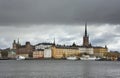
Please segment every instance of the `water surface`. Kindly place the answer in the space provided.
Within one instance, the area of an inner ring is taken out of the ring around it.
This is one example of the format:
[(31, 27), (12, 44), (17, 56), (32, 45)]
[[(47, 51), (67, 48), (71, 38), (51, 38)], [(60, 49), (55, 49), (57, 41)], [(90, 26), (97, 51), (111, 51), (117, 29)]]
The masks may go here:
[(18, 61), (14, 60), (0, 60), (0, 78), (120, 78), (120, 62), (118, 61), (113, 61), (115, 62), (109, 61), (78, 61), (80, 60), (76, 61), (60, 60), (22, 60)]

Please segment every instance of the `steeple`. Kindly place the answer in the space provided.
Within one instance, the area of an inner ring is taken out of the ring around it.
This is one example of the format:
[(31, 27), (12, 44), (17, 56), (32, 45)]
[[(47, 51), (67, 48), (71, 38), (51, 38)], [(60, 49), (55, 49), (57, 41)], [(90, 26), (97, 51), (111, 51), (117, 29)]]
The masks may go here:
[(55, 45), (55, 36), (54, 39), (53, 45)]
[(85, 22), (85, 35), (87, 38), (87, 22)]
[(19, 37), (18, 40), (17, 44), (19, 44)]
[(12, 49), (16, 49), (17, 47), (16, 40), (14, 40), (12, 45), (13, 45)]
[(14, 40), (13, 43), (16, 44), (16, 40)]
[(85, 33), (83, 39), (83, 46), (85, 47), (89, 47), (89, 37), (87, 33), (87, 22), (85, 22)]

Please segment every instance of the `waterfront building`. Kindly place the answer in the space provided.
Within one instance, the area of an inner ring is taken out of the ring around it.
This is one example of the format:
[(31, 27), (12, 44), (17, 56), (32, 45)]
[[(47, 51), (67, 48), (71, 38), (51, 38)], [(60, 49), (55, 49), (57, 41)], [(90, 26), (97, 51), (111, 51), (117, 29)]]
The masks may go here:
[(45, 48), (44, 51), (44, 58), (52, 58), (52, 52), (51, 47), (47, 47), (49, 48)]
[(38, 59), (44, 58), (44, 49), (38, 49), (34, 51), (33, 52), (33, 58)]
[(54, 46), (54, 43), (40, 43), (36, 45), (35, 46), (35, 50), (43, 49), (44, 50), (43, 53), (44, 58), (52, 58), (52, 52), (51, 48), (53, 44)]
[(63, 46), (55, 45), (57, 46), (52, 46), (52, 57), (56, 59), (67, 58), (65, 57), (72, 56), (79, 56), (80, 54), (80, 52), (78, 48), (76, 47), (67, 46)]
[(120, 60), (120, 53), (115, 51), (112, 51), (108, 52), (104, 54), (105, 58), (113, 61)]
[(8, 58), (15, 59), (16, 57), (16, 51), (12, 49), (8, 51)]
[(16, 52), (16, 56), (20, 55), (25, 57), (28, 58), (32, 58), (33, 54), (34, 46), (31, 45), (30, 42), (26, 42), (26, 44), (25, 45), (21, 45), (19, 42), (19, 39), (17, 44), (15, 40), (14, 39), (13, 46), (13, 50), (17, 51)]
[(81, 47), (83, 46), (79, 47), (79, 50), (81, 54), (87, 53), (85, 54), (93, 55), (94, 53), (94, 51), (93, 47), (88, 47), (90, 48), (86, 47)]
[(105, 53), (109, 52), (108, 51), (108, 49), (105, 45), (105, 47), (97, 46), (92, 48), (94, 48), (94, 55), (100, 57), (104, 57)]

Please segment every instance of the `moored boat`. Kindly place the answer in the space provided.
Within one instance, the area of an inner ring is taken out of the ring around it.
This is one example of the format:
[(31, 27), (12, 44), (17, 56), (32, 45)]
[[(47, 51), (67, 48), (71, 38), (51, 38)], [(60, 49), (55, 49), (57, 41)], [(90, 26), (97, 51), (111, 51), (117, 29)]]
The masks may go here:
[(75, 56), (70, 56), (65, 59), (69, 60), (77, 60), (79, 59)]
[(16, 60), (25, 60), (25, 57), (23, 56), (18, 55), (16, 58)]
[(98, 59), (94, 56), (85, 55), (81, 57), (80, 56), (80, 60), (94, 60)]

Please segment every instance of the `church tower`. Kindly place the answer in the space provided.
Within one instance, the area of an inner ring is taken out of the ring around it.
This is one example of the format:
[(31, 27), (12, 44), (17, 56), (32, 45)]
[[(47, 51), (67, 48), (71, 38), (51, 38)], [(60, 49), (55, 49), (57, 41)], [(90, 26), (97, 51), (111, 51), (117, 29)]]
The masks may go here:
[(85, 33), (83, 37), (83, 46), (85, 47), (89, 47), (89, 37), (87, 33), (87, 22), (85, 22)]
[(53, 44), (55, 47), (55, 37), (54, 40)]
[(15, 39), (13, 42), (13, 49), (17, 49), (17, 45)]

